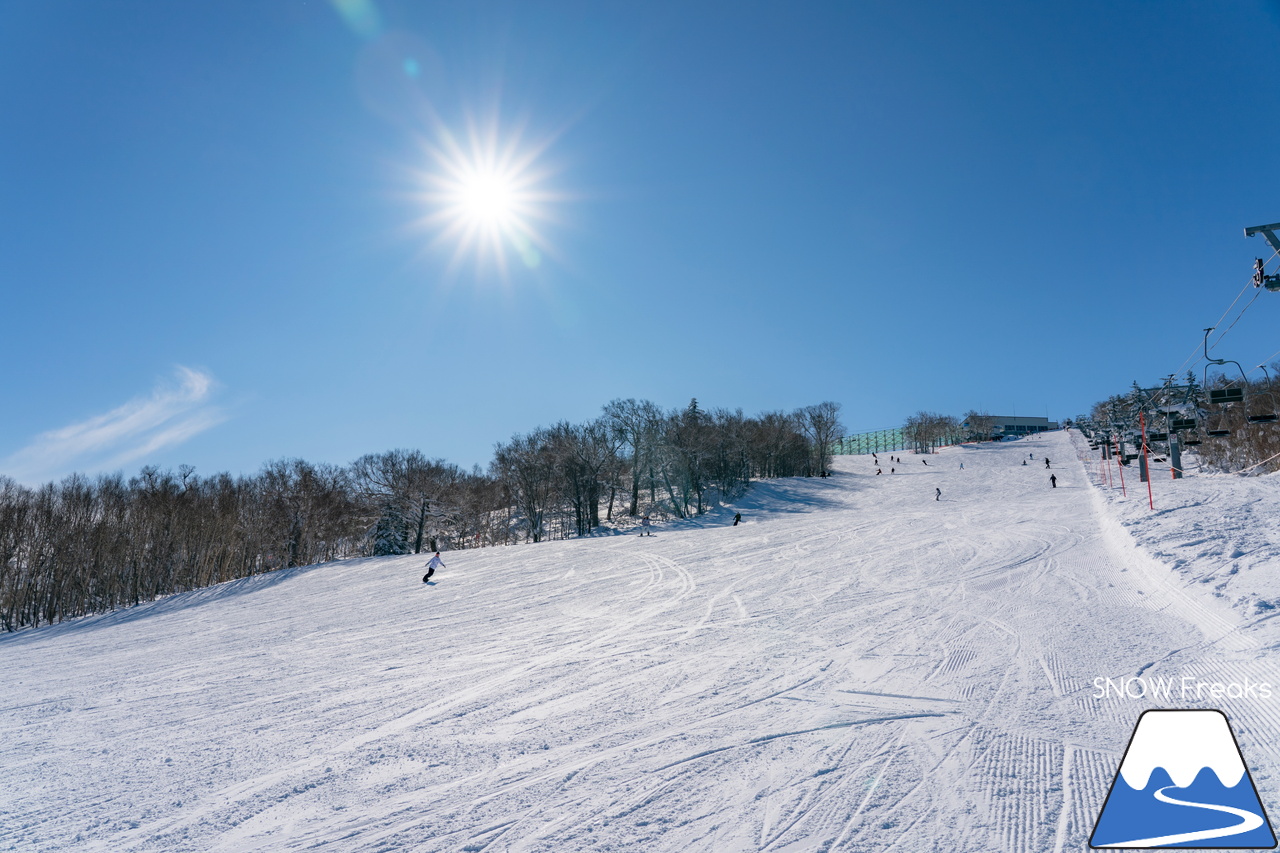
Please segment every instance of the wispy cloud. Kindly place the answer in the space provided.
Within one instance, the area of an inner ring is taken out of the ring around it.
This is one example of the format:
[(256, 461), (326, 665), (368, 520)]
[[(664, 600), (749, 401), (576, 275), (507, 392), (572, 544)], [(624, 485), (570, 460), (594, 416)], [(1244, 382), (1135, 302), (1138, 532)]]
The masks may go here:
[(175, 372), (176, 383), (170, 380), (157, 386), (149, 396), (136, 398), (106, 413), (39, 435), (28, 445), (0, 462), (0, 472), (26, 483), (43, 482), (60, 477), (74, 470), (91, 472), (116, 469), (183, 442), (225, 420), (225, 414), (208, 402), (217, 384), (211, 374), (179, 365)]

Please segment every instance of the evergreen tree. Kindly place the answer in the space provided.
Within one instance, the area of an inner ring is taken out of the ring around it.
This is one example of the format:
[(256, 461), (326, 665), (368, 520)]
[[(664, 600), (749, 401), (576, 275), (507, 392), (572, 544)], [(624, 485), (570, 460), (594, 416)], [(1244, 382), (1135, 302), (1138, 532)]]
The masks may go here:
[(401, 555), (409, 553), (407, 524), (398, 507), (391, 503), (386, 503), (373, 532), (374, 541), (372, 553), (376, 556)]

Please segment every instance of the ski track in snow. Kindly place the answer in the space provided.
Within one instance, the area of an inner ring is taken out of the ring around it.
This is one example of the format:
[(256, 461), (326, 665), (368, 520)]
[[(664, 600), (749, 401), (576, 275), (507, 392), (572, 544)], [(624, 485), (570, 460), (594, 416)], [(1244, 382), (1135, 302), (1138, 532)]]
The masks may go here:
[[(1211, 590), (1225, 554), (1248, 548), (1252, 595), (1265, 598), (1280, 582), (1258, 580), (1276, 565), (1274, 539), (1205, 531), (1230, 513), (1231, 482), (1191, 478), (1200, 542), (1166, 547), (1203, 552), (1170, 565), (1155, 535), (1134, 504), (1090, 487), (1078, 436), (1057, 432), (1002, 445), (945, 449), (918, 470), (876, 477), (869, 457), (839, 457), (835, 478), (760, 483), (737, 506), (748, 523), (732, 528), (719, 516), (663, 528), (656, 537), (620, 536), (457, 552), (428, 588), (419, 582), (423, 557), (356, 560), (235, 582), (127, 610), (0, 638), (0, 850), (35, 851), (772, 851), (1058, 851), (1083, 849), (1138, 714), (1150, 707), (1221, 707), (1229, 714), (1264, 802), (1275, 801), (1274, 763), (1280, 756), (1280, 677), (1267, 657), (1280, 642), (1280, 622)], [(1272, 683), (1274, 699), (1198, 702), (1094, 698), (1094, 678), (1139, 675)], [(1040, 459), (1054, 458), (1060, 488), (1050, 490)]]

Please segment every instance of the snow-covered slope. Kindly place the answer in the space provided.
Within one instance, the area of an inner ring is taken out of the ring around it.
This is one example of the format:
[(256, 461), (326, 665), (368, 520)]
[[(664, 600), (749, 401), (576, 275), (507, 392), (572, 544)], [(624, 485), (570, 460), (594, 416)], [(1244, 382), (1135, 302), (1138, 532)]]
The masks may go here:
[[(423, 586), (421, 557), (351, 561), (245, 580), (99, 617), (0, 638), (0, 850), (41, 851), (815, 851), (1050, 851), (1083, 849), (1139, 713), (1150, 707), (1219, 707), (1229, 715), (1265, 804), (1274, 803), (1280, 739), (1280, 677), (1272, 663), (1280, 627), (1234, 608), (1194, 580), (1198, 559), (1188, 548), (1177, 572), (1135, 547), (1128, 530), (1144, 536), (1137, 511), (1099, 495), (1067, 434), (1049, 434), (1000, 446), (963, 447), (874, 467), (868, 457), (841, 457), (835, 478), (761, 483), (738, 506), (746, 522), (732, 528), (726, 514), (637, 535), (449, 553), (434, 585)], [(1095, 684), (1139, 677), (1201, 684), (1271, 683), (1273, 697), (1243, 696), (1098, 697)], [(1276, 545), (1258, 542), (1251, 571), (1274, 575)], [(1231, 514), (1228, 485), (1220, 506), (1202, 502), (1197, 518)]]

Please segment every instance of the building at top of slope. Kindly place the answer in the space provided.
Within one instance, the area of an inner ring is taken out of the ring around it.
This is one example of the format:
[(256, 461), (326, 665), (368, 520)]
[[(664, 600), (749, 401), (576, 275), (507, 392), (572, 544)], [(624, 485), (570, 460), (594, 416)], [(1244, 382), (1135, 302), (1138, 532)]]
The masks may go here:
[(993, 423), (993, 435), (1019, 436), (1060, 429), (1059, 423), (1050, 421), (1046, 418), (1035, 417), (991, 416)]

